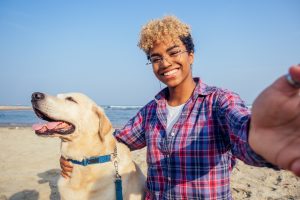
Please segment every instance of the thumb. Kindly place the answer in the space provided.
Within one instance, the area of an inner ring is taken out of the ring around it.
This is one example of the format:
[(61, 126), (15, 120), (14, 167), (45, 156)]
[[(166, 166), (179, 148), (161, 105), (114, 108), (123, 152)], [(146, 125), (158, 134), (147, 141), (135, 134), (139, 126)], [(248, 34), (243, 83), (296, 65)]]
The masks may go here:
[(292, 80), (296, 81), (294, 82), (299, 82), (300, 84), (300, 64), (296, 65), (294, 65), (289, 68), (289, 73), (291, 76)]
[(280, 77), (279, 79), (275, 81), (273, 87), (279, 91), (284, 93), (288, 95), (289, 96), (298, 95), (300, 87), (300, 65), (293, 65), (289, 68), (288, 72), (289, 73), (285, 75)]
[(298, 159), (292, 163), (291, 168), (290, 170), (295, 174), (300, 177), (300, 158)]

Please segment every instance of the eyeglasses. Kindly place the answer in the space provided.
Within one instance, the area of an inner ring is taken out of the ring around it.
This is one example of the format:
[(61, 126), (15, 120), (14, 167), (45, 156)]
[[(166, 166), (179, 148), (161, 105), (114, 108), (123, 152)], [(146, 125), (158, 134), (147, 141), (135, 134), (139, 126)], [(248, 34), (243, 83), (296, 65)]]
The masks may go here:
[(162, 61), (165, 60), (170, 63), (170, 61), (172, 62), (180, 60), (180, 55), (186, 52), (189, 52), (186, 50), (173, 50), (168, 53), (168, 59), (167, 59), (163, 56), (151, 56), (146, 64), (147, 65), (151, 65), (149, 64), (156, 65), (160, 65), (164, 62)]

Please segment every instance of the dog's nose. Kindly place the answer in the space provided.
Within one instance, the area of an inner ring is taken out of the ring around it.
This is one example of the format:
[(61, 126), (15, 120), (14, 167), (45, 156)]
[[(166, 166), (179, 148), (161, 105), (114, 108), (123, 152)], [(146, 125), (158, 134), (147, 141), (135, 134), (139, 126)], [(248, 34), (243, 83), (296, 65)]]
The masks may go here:
[(32, 101), (36, 101), (41, 100), (45, 98), (45, 95), (44, 94), (39, 92), (36, 92), (32, 94)]

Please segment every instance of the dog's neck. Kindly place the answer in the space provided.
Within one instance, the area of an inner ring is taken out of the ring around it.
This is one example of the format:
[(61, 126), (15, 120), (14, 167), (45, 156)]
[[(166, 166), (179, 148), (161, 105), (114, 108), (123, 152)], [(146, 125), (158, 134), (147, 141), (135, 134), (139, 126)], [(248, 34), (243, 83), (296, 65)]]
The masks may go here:
[(116, 145), (116, 141), (113, 135), (114, 130), (113, 129), (107, 134), (106, 134), (104, 138), (100, 139), (99, 135), (97, 133), (93, 134), (85, 134), (81, 137), (70, 139), (62, 139), (61, 146), (61, 152), (62, 156), (68, 159), (81, 160), (87, 158), (104, 155), (111, 154), (114, 152), (114, 148)]

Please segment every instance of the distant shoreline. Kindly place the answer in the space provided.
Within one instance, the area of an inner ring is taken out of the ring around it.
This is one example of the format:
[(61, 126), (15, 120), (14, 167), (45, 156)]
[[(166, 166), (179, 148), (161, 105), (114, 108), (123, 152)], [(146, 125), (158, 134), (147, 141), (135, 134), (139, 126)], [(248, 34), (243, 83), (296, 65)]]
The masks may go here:
[(15, 123), (0, 123), (0, 128), (31, 128), (33, 124), (33, 123), (28, 124), (22, 123), (23, 124), (19, 123), (21, 124)]
[(0, 106), (0, 110), (32, 110), (32, 107), (30, 106)]

